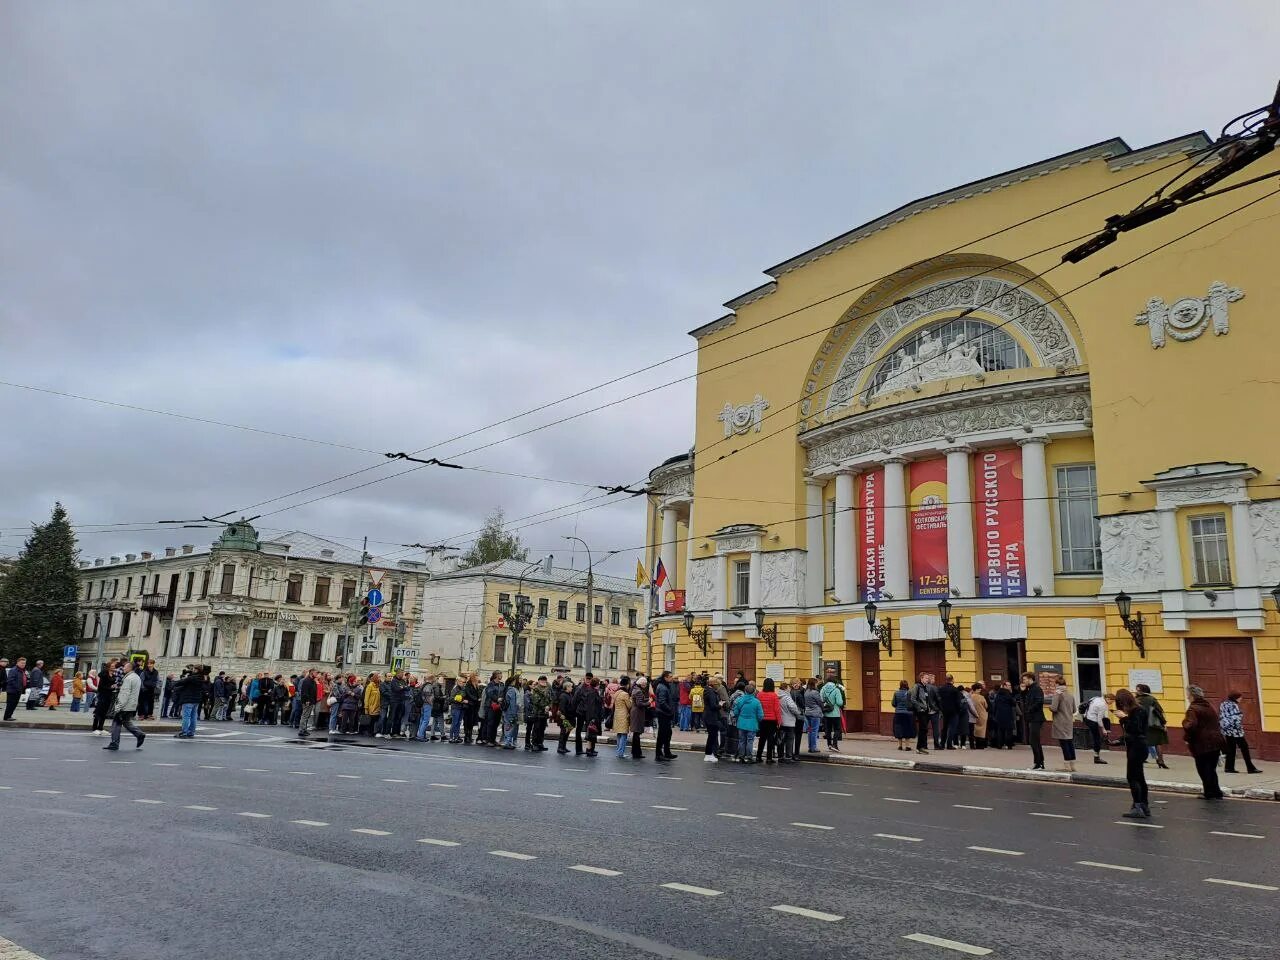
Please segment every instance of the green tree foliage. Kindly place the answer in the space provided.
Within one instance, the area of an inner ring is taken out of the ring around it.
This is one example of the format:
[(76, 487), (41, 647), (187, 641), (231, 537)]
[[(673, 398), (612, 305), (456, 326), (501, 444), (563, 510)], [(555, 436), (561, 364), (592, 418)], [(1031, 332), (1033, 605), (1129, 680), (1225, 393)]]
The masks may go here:
[(57, 502), (48, 523), (34, 526), (17, 561), (0, 585), (0, 652), (12, 659), (24, 654), (31, 662), (42, 658), (50, 669), (61, 665), (63, 645), (78, 643), (79, 624), (77, 608), (78, 592), (77, 549), (65, 508)]
[(496, 561), (510, 559), (523, 561), (527, 560), (528, 551), (516, 534), (506, 532), (504, 528), (504, 513), (499, 508), (487, 517), (482, 531), (472, 545), (460, 558), (459, 568), (470, 568)]

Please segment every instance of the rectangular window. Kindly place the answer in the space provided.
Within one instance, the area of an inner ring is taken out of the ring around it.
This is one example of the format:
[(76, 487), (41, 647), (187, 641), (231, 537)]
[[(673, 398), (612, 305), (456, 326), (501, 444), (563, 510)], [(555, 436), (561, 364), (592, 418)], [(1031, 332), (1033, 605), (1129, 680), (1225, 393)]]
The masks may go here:
[(597, 625), (603, 625), (603, 605), (595, 605), (593, 609), (593, 622)]
[(500, 635), (495, 637), (494, 644), (494, 660), (500, 663), (505, 663), (507, 655), (507, 640), (506, 636)]
[(323, 653), (324, 633), (311, 633), (309, 638), (308, 657), (309, 661), (320, 661)]
[(177, 644), (177, 655), (182, 656), (185, 654), (185, 650), (187, 634), (187, 628), (179, 628)]
[(129, 598), (131, 595), (133, 580), (132, 576), (125, 579), (126, 584), (125, 599)]
[(98, 598), (101, 599), (105, 597), (106, 585), (106, 581), (103, 580), (99, 582)]
[(87, 637), (88, 618), (88, 614), (82, 614), (81, 621), (81, 625), (79, 635), (82, 639)]
[(1076, 689), (1081, 703), (1087, 703), (1090, 699), (1103, 693), (1103, 680), (1100, 643), (1076, 643), (1075, 648), (1076, 658)]
[(1190, 517), (1190, 526), (1195, 585), (1229, 585), (1231, 581), (1228, 540), (1225, 513)]
[(541, 619), (545, 620), (549, 615), (549, 600), (545, 598), (538, 599), (537, 616)]
[(392, 586), (391, 601), (391, 609), (399, 616), (402, 612), (402, 606), (404, 595), (404, 588), (403, 584), (396, 584)]
[(591, 654), (591, 665), (592, 669), (598, 669), (601, 667), (602, 647), (600, 644), (593, 644)]
[(209, 656), (212, 658), (217, 656), (218, 650), (219, 628), (215, 627), (211, 629), (210, 633)]
[(627, 665), (626, 669), (631, 673), (635, 672), (637, 668), (637, 649), (633, 647), (627, 647)]
[(676, 665), (676, 646), (673, 644), (666, 644), (664, 647), (664, 669), (670, 671), (674, 672)]
[(144, 636), (148, 637), (152, 634), (154, 622), (154, 614), (148, 611), (144, 632)]
[(261, 659), (265, 657), (267, 637), (268, 633), (267, 629), (255, 629), (252, 634), (250, 649), (250, 658)]
[(286, 591), (285, 602), (292, 604), (300, 604), (302, 599), (303, 575), (299, 573), (289, 574), (286, 586)]
[(527, 638), (521, 637), (515, 640), (515, 658), (517, 664), (527, 664), (526, 656)]
[(609, 646), (609, 665), (608, 669), (613, 670), (618, 670), (619, 654), (620, 648), (616, 646)]
[(559, 620), (568, 620), (568, 600), (560, 600), (557, 605), (557, 616)]
[(733, 602), (735, 606), (742, 607), (749, 606), (751, 601), (750, 594), (750, 562), (745, 560), (736, 560), (733, 565)]
[(618, 607), (610, 607), (610, 624), (613, 626), (620, 626), (621, 622), (621, 609)]
[(584, 643), (579, 642), (575, 642), (573, 650), (573, 668), (578, 669), (583, 668), (583, 660), (585, 647)]
[(236, 569), (235, 564), (227, 563), (222, 566), (220, 594), (229, 595), (234, 593), (234, 581)]
[(556, 641), (555, 646), (555, 659), (554, 666), (559, 667), (565, 667), (566, 641)]
[(504, 606), (510, 603), (510, 593), (500, 592), (498, 595), (498, 609), (502, 610)]
[(195, 630), (193, 652), (192, 650), (193, 656), (199, 657), (201, 653), (201, 645), (203, 637), (203, 628), (197, 627)]
[(1097, 516), (1096, 468), (1093, 464), (1057, 467), (1055, 473), (1057, 497), (1060, 571), (1065, 574), (1079, 573), (1092, 574), (1101, 572), (1100, 525)]
[(341, 606), (346, 609), (354, 599), (356, 590), (356, 580), (346, 579), (342, 583)]
[(362, 648), (360, 654), (360, 664), (373, 664), (374, 650), (367, 650)]
[(278, 659), (293, 659), (296, 640), (296, 631), (283, 631), (281, 634)]
[(535, 665), (546, 665), (547, 643), (546, 638), (540, 638), (535, 640)]
[(586, 623), (586, 603), (578, 603), (576, 606), (576, 621), (579, 623)]
[(121, 618), (120, 637), (128, 636), (131, 624), (131, 611), (127, 610), (121, 612)]
[(248, 571), (247, 588), (246, 596), (251, 598), (254, 597), (255, 579), (255, 568), (251, 566)]
[[(209, 590), (211, 577), (211, 569), (205, 569), (202, 574), (200, 593), (200, 599), (207, 599)], [(126, 582), (126, 597), (128, 594), (129, 586), (129, 582)]]
[(313, 605), (327, 607), (329, 604), (329, 597), (331, 582), (330, 578), (326, 577), (317, 577), (314, 588), (313, 597)]
[(84, 598), (86, 601), (92, 599), (92, 582), (88, 582), (86, 585), (85, 595)]
[[(170, 648), (171, 632), (172, 634), (171, 628), (165, 628), (163, 632), (163, 649), (166, 656), (171, 656), (173, 654)], [(108, 622), (107, 633), (110, 634), (110, 614), (108, 614)]]
[[(118, 596), (119, 580), (118, 578), (112, 581), (112, 586), (111, 595), (113, 599)], [(188, 595), (186, 599), (190, 599), (189, 592), (188, 590)]]
[(638, 611), (634, 608), (628, 608), (628, 628), (636, 629), (638, 625), (637, 621)]

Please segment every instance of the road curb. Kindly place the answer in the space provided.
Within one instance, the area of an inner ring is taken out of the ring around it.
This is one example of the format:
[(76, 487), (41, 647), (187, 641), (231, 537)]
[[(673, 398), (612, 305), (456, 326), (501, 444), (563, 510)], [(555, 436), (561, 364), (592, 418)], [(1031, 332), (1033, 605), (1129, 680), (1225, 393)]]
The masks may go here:
[[(951, 765), (933, 761), (832, 753), (809, 754), (801, 752), (800, 759), (808, 763), (830, 763), (854, 766), (1001, 779), (1010, 779), (1068, 785), (1075, 785), (1128, 790), (1126, 781), (1085, 773), (1070, 773), (1061, 771), (1014, 769), (973, 765)], [(1224, 787), (1224, 792), (1228, 798), (1274, 801), (1280, 801), (1280, 791), (1258, 788)], [(1197, 796), (1202, 795), (1200, 784), (1148, 780), (1149, 788), (1158, 792)], [(701, 753), (702, 748), (694, 744), (673, 743), (673, 750)], [(602, 743), (616, 742), (613, 736), (600, 738)], [(641, 740), (648, 747), (655, 742), (647, 737)]]
[[(0, 724), (0, 729), (24, 729), (70, 731), (78, 731), (83, 732), (87, 735), (93, 731), (85, 724), (62, 721), (32, 721), (20, 720), (16, 719)], [(181, 728), (180, 723), (170, 723), (150, 721), (139, 721), (135, 724), (146, 733), (178, 732)]]

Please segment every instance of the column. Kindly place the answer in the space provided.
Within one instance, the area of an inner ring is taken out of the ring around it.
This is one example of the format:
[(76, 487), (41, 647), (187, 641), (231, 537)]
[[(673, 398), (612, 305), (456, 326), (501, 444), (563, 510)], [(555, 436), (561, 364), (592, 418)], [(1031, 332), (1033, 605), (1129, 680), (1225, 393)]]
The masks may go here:
[(668, 577), (664, 589), (674, 589), (676, 585), (676, 549), (677, 515), (673, 506), (663, 506), (661, 513), (661, 542), (659, 546), (659, 555)]
[(818, 478), (805, 478), (806, 494), (806, 589), (805, 602), (807, 607), (820, 607), (824, 605), (825, 572), (824, 505), (823, 501), (824, 481)]
[(717, 553), (715, 560), (714, 604), (716, 612), (713, 616), (713, 620), (720, 620), (722, 611), (728, 608), (727, 591), (728, 560), (727, 555)]
[(752, 608), (763, 606), (762, 583), (762, 553), (758, 548), (749, 553), (749, 591), (750, 604)]
[(962, 445), (944, 450), (947, 460), (947, 540), (949, 585), (963, 597), (973, 596), (975, 585), (975, 552), (973, 536), (973, 512), (970, 456), (971, 448)]
[(908, 516), (906, 508), (905, 458), (889, 458), (884, 461), (884, 548), (885, 592), (900, 600), (910, 599), (910, 587), (908, 557)]
[(1045, 455), (1046, 440), (1039, 436), (1018, 441), (1022, 451), (1024, 538), (1024, 546), (1027, 582), (1029, 592), (1036, 587), (1041, 588), (1044, 596), (1053, 596), (1055, 592), (1052, 533), (1050, 520), (1049, 493)]
[(834, 592), (838, 602), (849, 604), (857, 601), (854, 519), (854, 493), (856, 472), (843, 468), (836, 474), (836, 483), (834, 553)]
[(1248, 589), (1260, 587), (1258, 566), (1252, 526), (1249, 511), (1249, 501), (1245, 499), (1231, 504), (1235, 570), (1233, 578), (1234, 583), (1240, 587)]
[(695, 539), (693, 523), (693, 504), (691, 500), (688, 507), (687, 526), (687, 540), (686, 571), (684, 579), (687, 584), (692, 572), (692, 563), (695, 558), (696, 543)]
[(1183, 573), (1177, 523), (1176, 508), (1170, 507), (1157, 508), (1161, 543), (1161, 551), (1163, 555), (1164, 582), (1163, 586), (1165, 590), (1182, 590), (1184, 585), (1183, 580)]

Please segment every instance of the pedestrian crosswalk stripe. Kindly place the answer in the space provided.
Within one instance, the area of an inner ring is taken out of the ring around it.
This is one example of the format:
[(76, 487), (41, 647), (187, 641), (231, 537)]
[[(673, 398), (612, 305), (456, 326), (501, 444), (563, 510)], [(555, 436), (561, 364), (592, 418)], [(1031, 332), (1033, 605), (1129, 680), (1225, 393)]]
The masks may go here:
[(621, 872), (614, 870), (586, 865), (578, 864), (570, 867), (569, 869), (590, 874), (608, 877), (612, 877), (619, 876)]
[(837, 915), (786, 904), (781, 904), (770, 907), (774, 911), (830, 922), (836, 922), (844, 919), (843, 915)]
[(703, 887), (696, 886), (673, 882), (661, 884), (661, 887), (680, 892), (684, 892), (709, 897), (720, 896), (724, 892)]
[(926, 934), (916, 933), (904, 936), (904, 939), (939, 947), (970, 955), (983, 956), (991, 954), (993, 950)]

